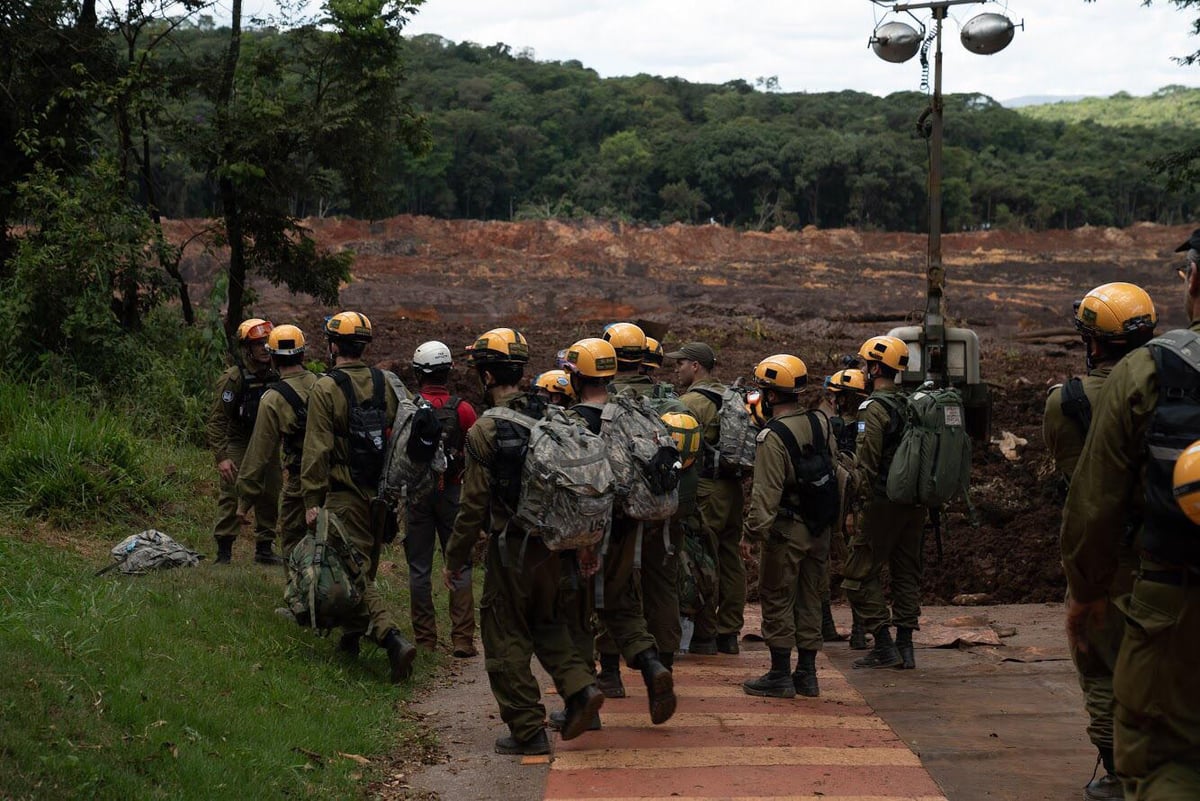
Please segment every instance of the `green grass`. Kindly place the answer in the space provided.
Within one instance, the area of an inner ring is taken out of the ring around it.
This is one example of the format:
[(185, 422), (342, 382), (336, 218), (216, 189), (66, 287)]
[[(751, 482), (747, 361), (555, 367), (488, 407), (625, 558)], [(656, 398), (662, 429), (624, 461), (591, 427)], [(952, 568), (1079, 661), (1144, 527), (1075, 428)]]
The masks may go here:
[[(0, 557), (0, 799), (94, 799), (333, 798), (362, 797), (404, 748), (428, 748), (428, 737), (399, 711), (414, 687), (430, 679), (440, 658), (421, 653), (413, 685), (390, 686), (385, 653), (367, 643), (357, 661), (336, 653), (334, 639), (320, 638), (273, 613), (282, 602), (283, 572), (252, 564), (249, 538), (239, 540), (232, 566), (202, 565), (135, 578), (94, 572), (109, 563), (108, 549), (128, 535), (152, 526), (211, 557), (216, 475), (210, 455), (175, 436), (153, 439), (127, 415), (57, 397), (45, 388), (20, 390), (0, 380), (0, 485)], [(378, 583), (403, 628), (407, 629), (407, 584), (400, 573), (385, 572)], [(444, 593), (436, 598), (446, 632)], [(403, 553), (388, 552), (383, 558), (403, 564)]]

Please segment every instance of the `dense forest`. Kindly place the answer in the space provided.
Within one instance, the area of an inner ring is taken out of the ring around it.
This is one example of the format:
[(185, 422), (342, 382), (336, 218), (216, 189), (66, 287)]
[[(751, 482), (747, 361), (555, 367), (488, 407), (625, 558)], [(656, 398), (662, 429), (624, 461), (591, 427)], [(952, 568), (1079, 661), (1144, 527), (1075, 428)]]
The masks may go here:
[[(403, 213), (481, 219), (601, 217), (647, 224), (713, 222), (753, 230), (810, 226), (919, 231), (927, 229), (928, 94), (914, 90), (881, 98), (860, 92), (782, 93), (771, 77), (712, 85), (647, 75), (603, 79), (578, 61), (539, 62), (532, 52), (401, 33), (424, 0), (327, 0), (315, 16), (296, 19), (288, 3), (273, 7), (271, 19), (242, 18), (241, 0), (233, 0), (225, 26), (216, 25), (210, 0), (162, 0), (100, 6), (93, 0), (31, 0), (0, 5), (0, 313), (29, 317), (34, 328), (4, 344), (31, 359), (46, 350), (90, 350), (96, 325), (109, 332), (137, 330), (148, 311), (174, 295), (188, 324), (198, 316), (179, 271), (180, 247), (161, 236), (161, 217), (211, 219), (195, 246), (228, 246), (228, 265), (221, 286), (225, 332), (234, 330), (246, 302), (249, 273), (333, 303), (353, 256), (321, 250), (302, 223), (304, 217), (338, 215), (376, 219)], [(1013, 110), (980, 93), (947, 96), (943, 230), (1127, 225), (1140, 221), (1180, 223), (1200, 214), (1194, 175), (1200, 91), (1170, 86), (1147, 98), (1115, 97)]]
[[(927, 147), (915, 124), (929, 100), (922, 92), (898, 93), (882, 98), (858, 92), (781, 93), (740, 80), (716, 86), (645, 75), (604, 79), (578, 62), (542, 62), (502, 44), (482, 46), (425, 35), (404, 40), (405, 90), (414, 109), (425, 116), (432, 147), (415, 156), (403, 142), (375, 154), (384, 183), (370, 199), (339, 192), (295, 197), (297, 213), (382, 217), (398, 213), (494, 219), (540, 216), (600, 216), (646, 222), (707, 221), (752, 228), (853, 226), (908, 231), (925, 229)], [(1150, 98), (1110, 97), (1012, 111), (981, 94), (949, 96), (946, 105), (945, 225), (948, 231), (997, 225), (1041, 228), (1129, 224), (1142, 220), (1170, 223), (1191, 218), (1200, 196), (1191, 186), (1168, 191), (1150, 163), (1195, 141), (1200, 91), (1171, 86)], [(173, 217), (214, 215), (220, 198), (202, 177), (179, 163), (159, 171), (163, 213)], [(227, 36), (221, 30), (179, 30), (180, 52), (194, 59), (218, 51)], [(261, 30), (247, 33), (255, 48), (288, 52), (293, 33)]]

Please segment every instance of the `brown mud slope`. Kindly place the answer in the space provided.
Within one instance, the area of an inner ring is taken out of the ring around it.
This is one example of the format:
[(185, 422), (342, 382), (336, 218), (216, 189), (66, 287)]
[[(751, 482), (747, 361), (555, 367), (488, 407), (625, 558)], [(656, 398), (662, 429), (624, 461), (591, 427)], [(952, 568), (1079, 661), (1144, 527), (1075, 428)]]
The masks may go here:
[[(435, 337), (461, 349), (477, 333), (498, 325), (520, 326), (531, 342), (534, 372), (551, 367), (555, 352), (581, 336), (598, 334), (604, 322), (642, 317), (670, 324), (669, 344), (703, 338), (717, 349), (722, 379), (748, 374), (756, 360), (776, 351), (798, 354), (816, 377), (825, 375), (864, 340), (916, 316), (924, 304), (926, 239), (923, 235), (806, 229), (801, 232), (743, 233), (716, 226), (633, 227), (615, 223), (546, 221), (510, 223), (400, 217), (374, 223), (333, 219), (309, 221), (318, 239), (327, 246), (357, 253), (352, 280), (342, 289), (342, 306), (369, 314), (380, 337), (373, 358), (404, 364), (418, 342)], [(944, 557), (937, 561), (932, 543), (927, 544), (927, 590), (930, 600), (945, 602), (960, 593), (989, 593), (994, 603), (1059, 600), (1063, 586), (1056, 542), (1062, 498), (1041, 441), (1040, 422), (1046, 388), (1083, 369), (1083, 352), (1070, 334), (1071, 303), (1092, 287), (1115, 279), (1136, 282), (1158, 300), (1161, 330), (1184, 324), (1173, 249), (1192, 228), (1141, 225), (1125, 230), (1092, 228), (1034, 234), (996, 231), (954, 234), (943, 237), (948, 311), (958, 324), (976, 329), (983, 346), (983, 375), (994, 387), (993, 437), (1007, 431), (1027, 440), (1016, 461), (1006, 460), (995, 446), (976, 448), (972, 495), (981, 523), (971, 528), (961, 510), (951, 509), (944, 531)], [(257, 312), (316, 331), (327, 308), (269, 286), (257, 285)], [(184, 261), (188, 276), (202, 292), (210, 285), (216, 256), (196, 254)], [(475, 400), (479, 392), (467, 373), (459, 372), (457, 391)], [(172, 234), (182, 240), (198, 223), (171, 222)]]

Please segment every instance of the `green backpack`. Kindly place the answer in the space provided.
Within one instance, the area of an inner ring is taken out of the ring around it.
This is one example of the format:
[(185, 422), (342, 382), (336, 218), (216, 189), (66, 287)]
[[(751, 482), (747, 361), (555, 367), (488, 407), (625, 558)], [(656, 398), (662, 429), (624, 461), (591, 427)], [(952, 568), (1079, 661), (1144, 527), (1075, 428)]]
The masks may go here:
[(951, 387), (938, 389), (922, 388), (909, 397), (903, 409), (904, 430), (888, 472), (886, 486), (888, 498), (894, 502), (937, 508), (960, 496), (966, 496), (969, 483), (971, 460), (971, 443), (965, 427), (965, 415), (962, 397), (958, 390)]
[(322, 508), (318, 515), (316, 528), (295, 545), (288, 557), (288, 579), (284, 596), (285, 603), (300, 625), (318, 630), (328, 630), (342, 624), (356, 609), (362, 601), (362, 587), (360, 579), (364, 557), (351, 547), (336, 515)]

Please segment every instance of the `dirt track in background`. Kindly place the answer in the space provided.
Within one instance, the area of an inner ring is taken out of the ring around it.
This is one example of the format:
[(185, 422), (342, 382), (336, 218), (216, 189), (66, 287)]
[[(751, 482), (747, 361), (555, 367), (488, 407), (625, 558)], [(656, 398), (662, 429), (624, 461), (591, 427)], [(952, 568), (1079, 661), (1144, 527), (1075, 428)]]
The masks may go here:
[[(747, 375), (756, 361), (769, 353), (791, 352), (805, 360), (812, 375), (827, 375), (865, 339), (915, 318), (924, 304), (926, 238), (922, 235), (809, 229), (799, 232), (746, 233), (715, 226), (633, 227), (615, 223), (450, 221), (400, 216), (385, 221), (315, 220), (309, 222), (322, 245), (356, 251), (353, 279), (341, 292), (342, 307), (361, 310), (373, 319), (378, 339), (370, 354), (377, 363), (396, 362), (405, 378), (411, 351), (425, 339), (443, 339), (457, 351), (483, 330), (500, 325), (520, 326), (533, 347), (532, 374), (552, 366), (555, 351), (617, 319), (652, 318), (670, 325), (669, 344), (704, 339), (718, 350), (720, 377)], [(995, 231), (953, 234), (943, 237), (947, 306), (950, 317), (980, 334), (984, 378), (994, 386), (993, 437), (1007, 430), (1029, 442), (1011, 463), (994, 447), (976, 449), (972, 495), (982, 523), (975, 529), (954, 509), (947, 516), (942, 560), (927, 546), (926, 595), (931, 602), (947, 602), (959, 593), (988, 593), (995, 603), (1059, 601), (1064, 583), (1058, 563), (1057, 535), (1061, 497), (1041, 441), (1040, 422), (1046, 389), (1083, 369), (1083, 353), (1070, 335), (1071, 303), (1092, 287), (1115, 279), (1139, 283), (1158, 301), (1161, 331), (1185, 324), (1172, 251), (1192, 228), (1142, 225), (1124, 230), (1093, 228), (1032, 234)], [(267, 285), (255, 285), (259, 299), (254, 312), (316, 332), (329, 309)], [(217, 257), (194, 252), (184, 258), (184, 272), (200, 293), (210, 287)], [(479, 391), (471, 376), (460, 370), (455, 391), (475, 401)], [(180, 241), (200, 224), (183, 221), (167, 223), (170, 234)]]

